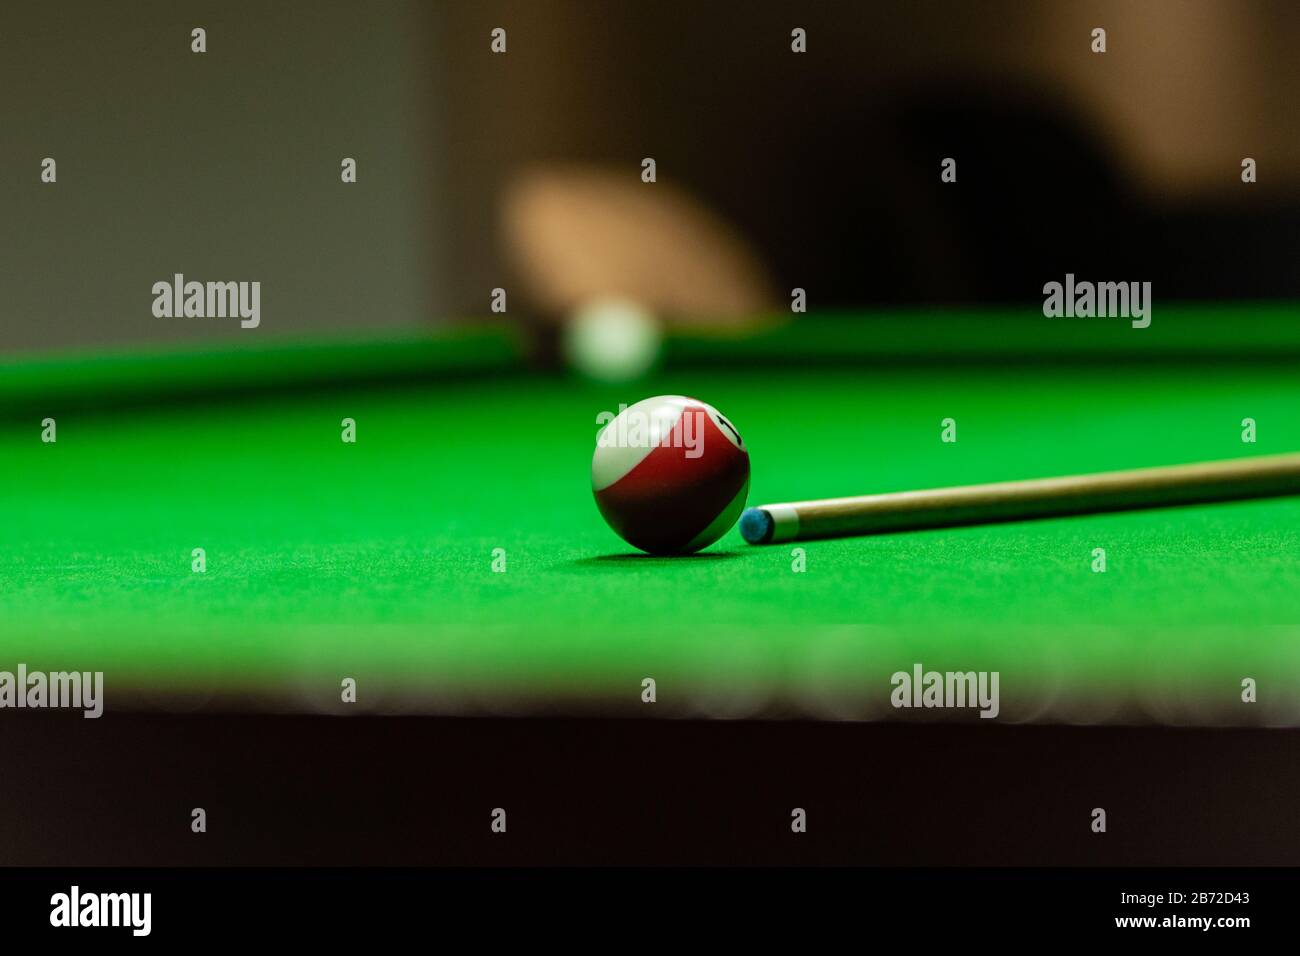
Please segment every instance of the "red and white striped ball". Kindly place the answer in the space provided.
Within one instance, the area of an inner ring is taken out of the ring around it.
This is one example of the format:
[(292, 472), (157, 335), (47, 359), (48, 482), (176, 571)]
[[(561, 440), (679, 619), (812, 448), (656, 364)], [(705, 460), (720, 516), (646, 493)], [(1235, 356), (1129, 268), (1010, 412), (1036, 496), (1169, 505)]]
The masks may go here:
[(749, 456), (737, 429), (712, 406), (691, 398), (670, 395), (648, 398), (622, 409), (600, 432), (592, 464), (592, 481), (596, 504), (610, 527), (632, 546), (653, 554), (682, 554), (694, 552), (716, 541), (734, 524), (745, 506), (750, 474)]

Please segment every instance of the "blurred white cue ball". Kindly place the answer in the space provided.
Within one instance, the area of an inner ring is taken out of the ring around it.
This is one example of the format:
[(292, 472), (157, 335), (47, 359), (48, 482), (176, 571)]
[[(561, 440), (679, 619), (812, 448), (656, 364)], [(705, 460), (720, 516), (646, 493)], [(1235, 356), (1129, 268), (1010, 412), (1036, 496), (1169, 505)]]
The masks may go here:
[(660, 322), (650, 310), (633, 300), (618, 298), (601, 298), (584, 303), (573, 312), (564, 328), (562, 346), (565, 359), (569, 365), (583, 375), (605, 382), (620, 382), (635, 379), (647, 373), (657, 361), (663, 339), (663, 333)]

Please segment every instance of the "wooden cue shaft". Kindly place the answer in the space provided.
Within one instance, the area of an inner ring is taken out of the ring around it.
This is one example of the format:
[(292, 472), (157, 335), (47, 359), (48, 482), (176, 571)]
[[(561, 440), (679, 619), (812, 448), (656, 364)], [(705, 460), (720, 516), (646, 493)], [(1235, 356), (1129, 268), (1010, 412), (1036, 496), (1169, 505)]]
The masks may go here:
[(747, 510), (740, 527), (747, 541), (758, 543), (861, 534), (1230, 500), (1300, 494), (1300, 452), (1279, 455), (1063, 477), (1025, 480), (767, 505)]

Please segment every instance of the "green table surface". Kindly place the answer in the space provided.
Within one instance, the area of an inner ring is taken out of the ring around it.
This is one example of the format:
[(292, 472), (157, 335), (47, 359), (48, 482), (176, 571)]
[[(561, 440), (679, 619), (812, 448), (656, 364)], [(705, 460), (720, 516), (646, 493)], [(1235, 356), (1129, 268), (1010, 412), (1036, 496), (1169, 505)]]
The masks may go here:
[[(121, 707), (233, 701), (274, 709), (338, 711), (339, 681), (356, 677), (361, 710), (518, 713), (585, 708), (632, 714), (862, 718), (923, 716), (888, 707), (889, 675), (921, 663), (926, 669), (999, 671), (1004, 720), (1300, 723), (1300, 498), (1266, 500), (753, 547), (734, 530), (695, 558), (652, 558), (635, 554), (603, 524), (592, 502), (588, 473), (599, 413), (656, 393), (690, 394), (719, 406), (739, 427), (752, 453), (751, 503), (1065, 474), (1300, 450), (1300, 343), (1294, 307), (1166, 309), (1148, 330), (1061, 323), (1015, 313), (819, 317), (751, 339), (674, 340), (664, 367), (649, 380), (615, 388), (528, 369), (508, 333), (497, 329), (383, 342), (287, 343), (175, 353), (16, 357), (0, 365), (0, 668), (101, 670)], [(1239, 702), (1244, 677), (1259, 681), (1259, 704)], [(40, 442), (40, 419), (57, 418), (58, 442)], [(656, 679), (658, 704), (640, 702), (644, 677)], [(958, 442), (940, 442), (940, 421), (956, 419)], [(342, 418), (357, 420), (357, 443), (340, 441)], [(193, 548), (206, 549), (207, 573), (191, 572)], [(1258, 441), (1243, 444), (1241, 421), (1256, 420)], [(1092, 572), (1093, 549), (1107, 550), (1107, 572)], [(793, 547), (805, 549), (806, 571), (792, 571)], [(492, 571), (494, 549), (505, 549), (506, 572)]]

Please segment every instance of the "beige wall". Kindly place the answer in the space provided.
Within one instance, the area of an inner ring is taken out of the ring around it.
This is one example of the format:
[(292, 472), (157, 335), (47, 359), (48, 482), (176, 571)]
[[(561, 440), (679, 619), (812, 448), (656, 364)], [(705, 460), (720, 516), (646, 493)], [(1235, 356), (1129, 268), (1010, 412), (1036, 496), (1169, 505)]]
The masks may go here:
[[(0, 351), (297, 334), (418, 323), (436, 311), (438, 227), (430, 196), (441, 153), (434, 147), (429, 13), (418, 3), (114, 2), (55, 2), (6, 5), (0, 37)], [(227, 321), (154, 318), (150, 285), (178, 271), (200, 280), (261, 280), (263, 328), (252, 334)], [(345, 155), (359, 160), (359, 183), (342, 186), (338, 165)], [(196, 24), (208, 30), (208, 53), (191, 54), (189, 32)], [(58, 184), (39, 183), (39, 163), (48, 155), (58, 161)]]

